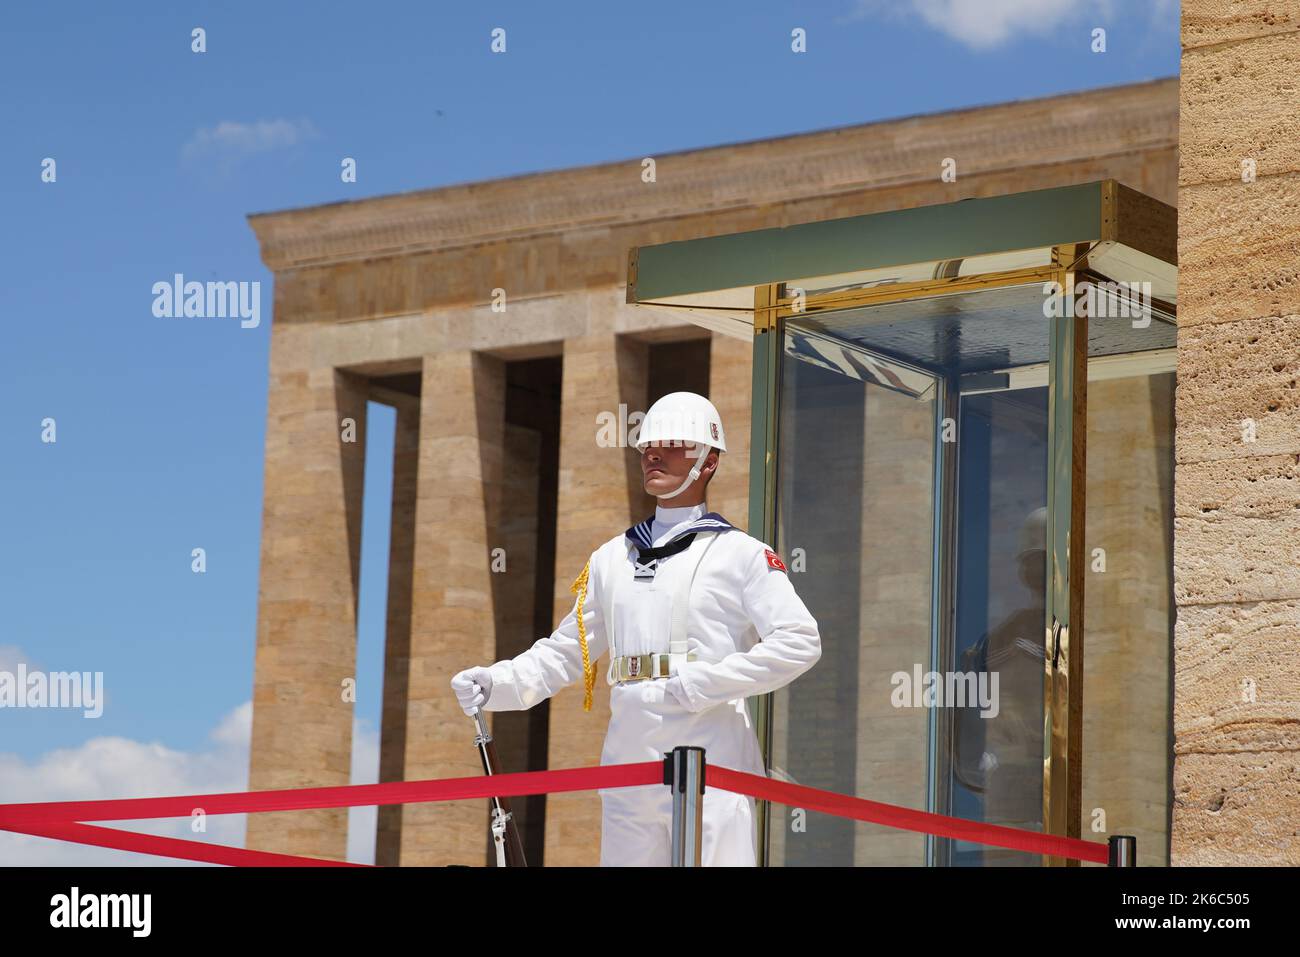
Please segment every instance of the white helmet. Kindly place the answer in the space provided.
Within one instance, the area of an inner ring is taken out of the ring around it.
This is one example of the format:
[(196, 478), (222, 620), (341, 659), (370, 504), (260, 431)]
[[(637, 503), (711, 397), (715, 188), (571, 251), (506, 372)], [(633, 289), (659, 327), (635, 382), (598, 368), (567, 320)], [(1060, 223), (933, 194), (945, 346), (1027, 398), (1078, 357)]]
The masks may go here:
[(674, 392), (661, 397), (648, 410), (641, 424), (635, 446), (640, 452), (653, 443), (675, 444), (690, 442), (726, 451), (725, 438), (720, 417), (714, 405), (705, 397), (689, 392)]
[(710, 447), (726, 452), (725, 439), (719, 414), (711, 402), (698, 394), (687, 392), (675, 392), (663, 396), (649, 408), (640, 426), (635, 446), (640, 453), (652, 444), (682, 445), (695, 442), (702, 450), (683, 484), (671, 492), (657, 495), (661, 499), (671, 499), (680, 494), (700, 476), (703, 463), (708, 456), (703, 449)]
[(1019, 531), (1018, 540), (1019, 550), (1017, 556), (1018, 558), (1035, 551), (1044, 551), (1046, 547), (1046, 523), (1047, 511), (1046, 507), (1040, 507), (1029, 513), (1023, 521)]

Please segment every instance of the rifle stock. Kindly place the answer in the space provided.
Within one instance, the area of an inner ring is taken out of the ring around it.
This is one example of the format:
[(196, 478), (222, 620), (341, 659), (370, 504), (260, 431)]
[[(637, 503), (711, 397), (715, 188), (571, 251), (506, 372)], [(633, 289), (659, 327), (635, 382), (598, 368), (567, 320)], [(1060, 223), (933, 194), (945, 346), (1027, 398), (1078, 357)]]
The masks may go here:
[[(503, 797), (491, 797), (489, 801), (494, 824), (501, 817), (505, 823), (503, 840), (504, 864), (508, 867), (527, 867), (524, 851), (516, 822), (507, 799)], [(473, 714), (479, 729), (475, 739), (483, 765), (484, 773), (489, 776), (498, 773), (500, 768), (493, 739), (489, 731), (481, 709)]]

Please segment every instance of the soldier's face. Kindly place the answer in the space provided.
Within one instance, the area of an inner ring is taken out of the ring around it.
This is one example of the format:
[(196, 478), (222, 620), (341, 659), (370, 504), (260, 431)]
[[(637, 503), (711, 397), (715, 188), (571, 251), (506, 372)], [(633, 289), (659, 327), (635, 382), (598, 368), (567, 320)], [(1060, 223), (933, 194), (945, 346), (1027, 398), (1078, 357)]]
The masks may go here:
[(641, 454), (644, 490), (651, 495), (668, 494), (681, 487), (692, 469), (700, 459), (701, 452), (705, 453), (700, 480), (688, 486), (687, 491), (694, 492), (699, 483), (707, 481), (717, 463), (717, 455), (715, 450), (691, 444), (671, 446), (648, 446)]
[(1033, 594), (1042, 597), (1046, 582), (1046, 552), (1042, 549), (1035, 549), (1018, 556), (1019, 578)]

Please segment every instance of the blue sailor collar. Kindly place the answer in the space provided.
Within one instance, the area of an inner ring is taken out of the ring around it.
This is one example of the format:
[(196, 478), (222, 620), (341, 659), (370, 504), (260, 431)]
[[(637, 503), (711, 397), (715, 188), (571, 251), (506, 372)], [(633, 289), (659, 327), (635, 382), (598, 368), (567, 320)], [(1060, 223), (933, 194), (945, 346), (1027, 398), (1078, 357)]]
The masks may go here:
[[(711, 512), (704, 515), (677, 531), (668, 544), (679, 539), (685, 535), (700, 531), (719, 532), (735, 527), (718, 513)], [(626, 530), (625, 539), (639, 549), (652, 547), (651, 530), (655, 517), (653, 515), (642, 522)]]

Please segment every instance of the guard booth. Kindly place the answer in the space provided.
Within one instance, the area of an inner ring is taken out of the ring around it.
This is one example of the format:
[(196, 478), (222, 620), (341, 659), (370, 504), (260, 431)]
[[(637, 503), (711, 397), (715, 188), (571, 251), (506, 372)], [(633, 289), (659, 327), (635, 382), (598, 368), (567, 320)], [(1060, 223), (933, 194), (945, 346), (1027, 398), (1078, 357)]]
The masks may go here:
[[(644, 247), (629, 253), (628, 302), (672, 311), (712, 330), (753, 341), (749, 531), (776, 546), (821, 629), (824, 657), (793, 686), (749, 701), (772, 777), (943, 814), (1099, 841), (1114, 833), (1137, 834), (1140, 863), (1167, 864), (1171, 813), (1173, 452), (1176, 274), (1176, 210), (1112, 180)], [(761, 804), (760, 862), (769, 865), (1060, 865), (1063, 861)]]

